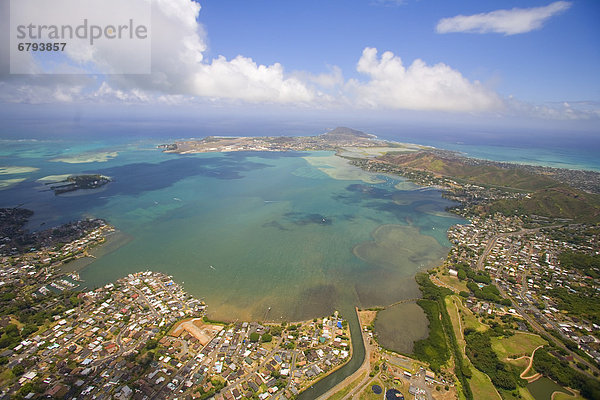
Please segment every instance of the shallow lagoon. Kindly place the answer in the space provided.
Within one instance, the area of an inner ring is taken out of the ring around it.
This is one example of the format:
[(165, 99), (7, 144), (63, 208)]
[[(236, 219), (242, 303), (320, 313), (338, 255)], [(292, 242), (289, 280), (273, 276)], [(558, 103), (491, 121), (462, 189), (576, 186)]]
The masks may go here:
[[(19, 204), (37, 211), (29, 227), (38, 228), (85, 216), (105, 217), (129, 238), (127, 243), (89, 265), (80, 274), (90, 289), (136, 271), (150, 269), (168, 272), (190, 292), (208, 302), (211, 317), (226, 319), (303, 319), (330, 313), (335, 309), (352, 310), (351, 306), (387, 305), (403, 298), (417, 297), (419, 292), (412, 278), (417, 269), (426, 267), (442, 258), (449, 245), (444, 234), (448, 227), (463, 221), (443, 211), (452, 203), (442, 198), (439, 191), (418, 189), (387, 176), (375, 176), (331, 159), (331, 152), (291, 153), (209, 153), (183, 156), (161, 153), (148, 144), (123, 144), (113, 147), (100, 142), (94, 146), (71, 146), (63, 154), (58, 149), (30, 148), (27, 154), (6, 154), (8, 165), (30, 165), (41, 169), (26, 175), (28, 179), (1, 193), (4, 207)], [(103, 191), (74, 196), (54, 196), (36, 179), (67, 173), (100, 173), (114, 179)], [(88, 162), (74, 164), (55, 160), (68, 156), (77, 158), (78, 152), (90, 156)], [(116, 154), (114, 158), (93, 158), (94, 152)]]

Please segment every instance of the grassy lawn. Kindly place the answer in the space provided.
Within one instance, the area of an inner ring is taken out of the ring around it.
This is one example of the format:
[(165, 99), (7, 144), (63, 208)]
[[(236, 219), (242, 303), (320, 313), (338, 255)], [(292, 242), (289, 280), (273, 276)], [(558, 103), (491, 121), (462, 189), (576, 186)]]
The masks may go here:
[(460, 316), (457, 310), (456, 303), (460, 307), (462, 307), (460, 300), (457, 296), (447, 296), (445, 299), (446, 306), (453, 328), (453, 330), (459, 345), (459, 347), (464, 348), (464, 341), (462, 338), (462, 332), (460, 328), (462, 323), (463, 322), (459, 322)]
[(513, 395), (514, 391), (512, 391), (501, 389), (499, 391), (503, 399), (508, 400), (536, 400), (527, 389), (528, 388), (523, 387), (519, 387), (517, 388), (519, 395), (522, 397), (518, 398)]
[(578, 395), (576, 396), (572, 396), (565, 393), (560, 392), (553, 396), (553, 399), (556, 400), (584, 400), (584, 398)]
[(522, 397), (523, 400), (535, 400), (535, 399), (527, 389), (528, 388), (520, 387), (519, 388), (519, 393)]
[[(529, 361), (528, 359), (521, 359), (519, 360), (510, 360), (506, 361), (508, 364), (516, 366), (519, 370), (520, 371), (526, 370), (524, 369), (528, 367)], [(529, 371), (533, 372), (531, 374), (535, 373), (533, 368)]]
[[(458, 309), (462, 311), (461, 316), (463, 317), (462, 326), (463, 330), (467, 328), (472, 328), (480, 332), (486, 331), (489, 327), (485, 324), (481, 323), (473, 313), (459, 301), (457, 303)], [(460, 299), (457, 295), (452, 297), (456, 299)]]
[[(469, 384), (473, 393), (474, 399), (497, 399), (499, 398), (488, 376), (478, 370), (471, 364), (469, 359), (464, 355), (465, 342), (462, 338), (460, 329), (458, 323), (460, 317), (457, 311), (456, 305), (458, 305), (459, 309), (463, 309), (463, 313), (466, 321), (467, 313), (472, 316), (472, 313), (468, 310), (463, 308), (460, 298), (457, 296), (448, 296), (445, 300), (447, 309), (452, 323), (454, 332), (456, 336), (458, 345), (464, 359), (465, 364), (471, 369), (473, 375), (471, 379), (468, 379)], [(480, 325), (485, 328), (485, 326), (476, 322)]]
[(365, 371), (364, 373), (360, 375), (360, 377), (355, 380), (348, 385), (348, 386), (341, 390), (336, 393), (327, 399), (328, 400), (339, 400), (346, 396), (353, 388), (357, 386), (359, 382), (360, 382), (366, 377), (367, 373)]
[(451, 287), (459, 290), (460, 291), (470, 291), (467, 287), (465, 282), (461, 281), (456, 277), (451, 276), (447, 275), (439, 274), (437, 276), (440, 281), (446, 284)]
[(4, 386), (5, 385), (9, 383), (14, 377), (10, 369), (6, 368), (0, 374), (0, 385)]
[(515, 332), (514, 336), (502, 338), (492, 338), (492, 348), (498, 355), (501, 360), (510, 357), (522, 355), (531, 355), (531, 352), (540, 345), (545, 345), (548, 343), (538, 335), (520, 332)]
[(474, 399), (500, 399), (492, 383), (487, 375), (478, 370), (473, 366), (469, 362), (469, 366), (472, 372), (472, 378), (468, 380), (472, 391)]
[[(371, 381), (363, 388), (364, 389), (360, 392), (360, 396), (359, 399), (362, 400), (379, 400), (384, 398), (384, 394), (386, 387), (380, 380), (376, 379)], [(375, 384), (380, 386), (382, 389), (382, 393), (378, 395), (373, 392), (371, 388)]]

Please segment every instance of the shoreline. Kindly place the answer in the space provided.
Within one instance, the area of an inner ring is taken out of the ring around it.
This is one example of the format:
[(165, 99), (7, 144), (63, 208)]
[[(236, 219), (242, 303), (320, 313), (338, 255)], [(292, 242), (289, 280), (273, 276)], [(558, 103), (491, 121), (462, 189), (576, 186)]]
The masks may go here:
[[(134, 239), (132, 236), (126, 234), (119, 230), (116, 230), (104, 236), (104, 241), (96, 245), (89, 250), (86, 255), (70, 262), (57, 267), (58, 272), (67, 274), (81, 271), (90, 265), (94, 263), (97, 259), (115, 251), (121, 247), (126, 245)], [(85, 282), (84, 280), (82, 286), (85, 287)]]

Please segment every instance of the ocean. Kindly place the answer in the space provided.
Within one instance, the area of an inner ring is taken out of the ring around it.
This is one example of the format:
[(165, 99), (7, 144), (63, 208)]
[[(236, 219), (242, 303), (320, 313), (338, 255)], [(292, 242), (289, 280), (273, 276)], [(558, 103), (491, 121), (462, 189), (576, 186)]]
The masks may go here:
[[(365, 307), (390, 304), (401, 299), (419, 297), (413, 278), (415, 272), (439, 263), (450, 246), (445, 234), (449, 226), (466, 221), (444, 210), (455, 204), (443, 198), (438, 190), (417, 187), (400, 178), (367, 173), (340, 160), (330, 152), (250, 153), (208, 153), (193, 155), (166, 154), (157, 149), (158, 140), (119, 141), (4, 141), (0, 154), (2, 165), (12, 167), (2, 177), (4, 186), (0, 193), (1, 207), (23, 206), (36, 212), (27, 225), (30, 230), (43, 229), (83, 217), (100, 217), (114, 225), (127, 239), (122, 245), (85, 267), (80, 274), (87, 288), (94, 288), (141, 269), (167, 272), (189, 292), (207, 302), (210, 317), (228, 320), (299, 320), (329, 314), (336, 310), (352, 310), (355, 305)], [(44, 182), (50, 175), (96, 173), (111, 177), (113, 181), (100, 189), (55, 196)]]

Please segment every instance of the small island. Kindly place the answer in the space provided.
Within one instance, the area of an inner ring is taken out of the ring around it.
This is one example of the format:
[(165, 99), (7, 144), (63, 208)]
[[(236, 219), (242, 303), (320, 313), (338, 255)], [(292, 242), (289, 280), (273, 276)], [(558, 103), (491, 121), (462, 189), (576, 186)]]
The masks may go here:
[(53, 182), (50, 188), (54, 191), (55, 195), (58, 195), (83, 189), (97, 189), (112, 181), (109, 177), (97, 174), (92, 174), (90, 175), (74, 175), (70, 176), (63, 181)]

